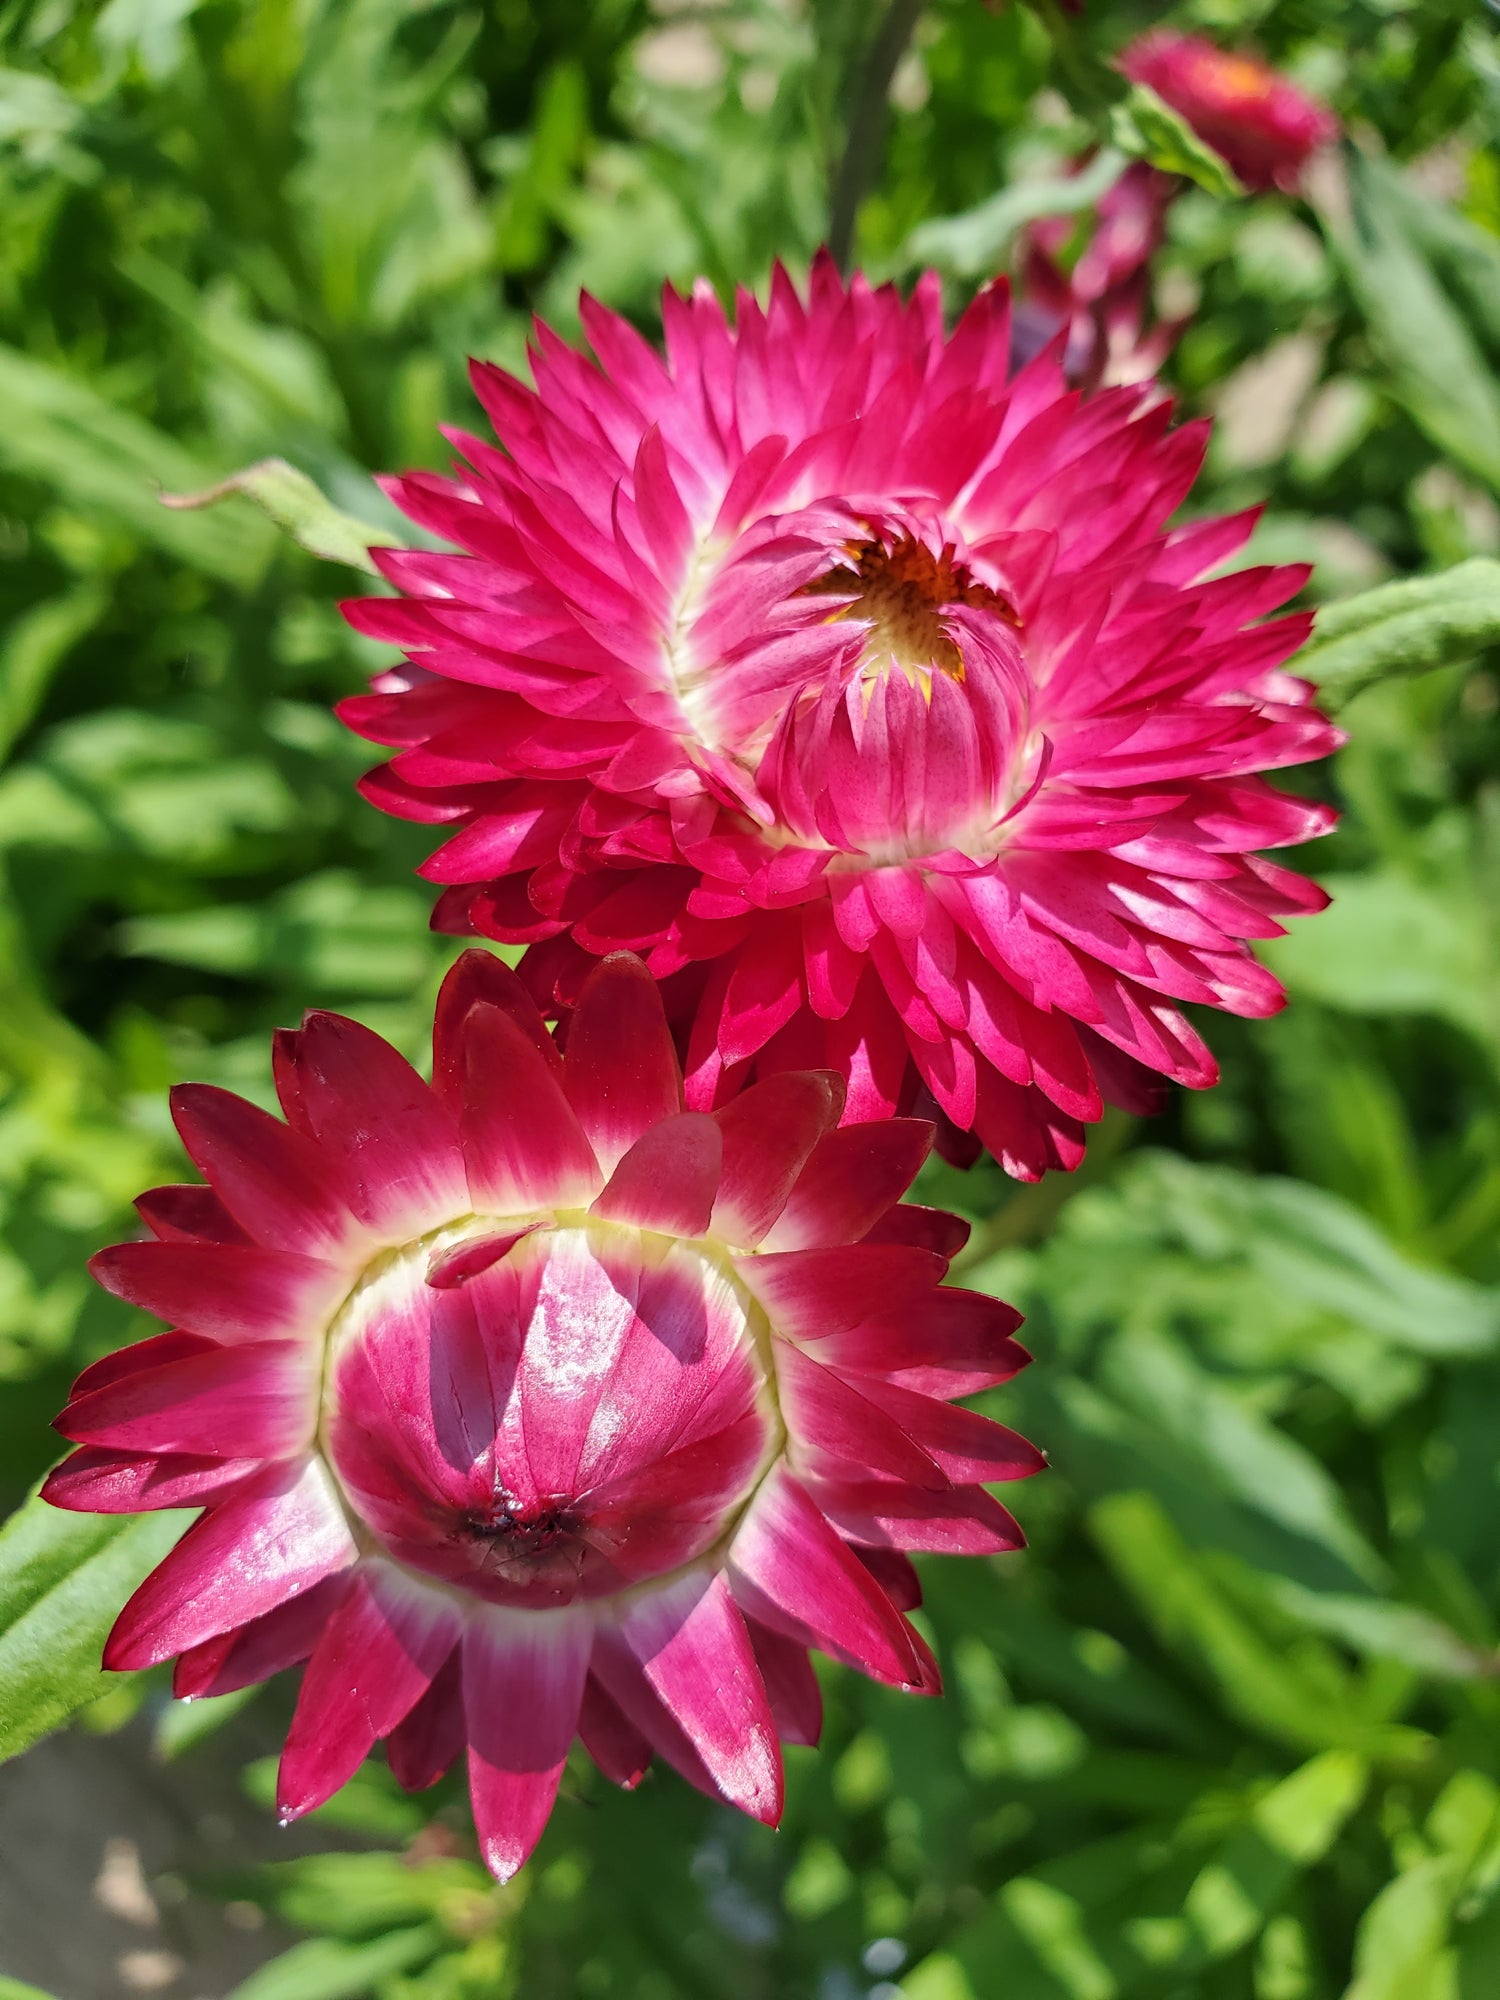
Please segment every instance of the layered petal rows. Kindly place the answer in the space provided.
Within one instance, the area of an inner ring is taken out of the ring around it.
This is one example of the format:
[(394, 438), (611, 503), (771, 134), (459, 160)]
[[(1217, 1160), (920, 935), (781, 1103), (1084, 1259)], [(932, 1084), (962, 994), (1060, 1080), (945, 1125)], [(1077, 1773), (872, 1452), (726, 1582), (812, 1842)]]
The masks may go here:
[(815, 1742), (821, 1719), (813, 1647), (892, 1685), (934, 1693), (938, 1670), (905, 1612), (920, 1600), (909, 1551), (994, 1552), (1018, 1546), (1020, 1530), (985, 1488), (1039, 1469), (1036, 1450), (958, 1400), (1007, 1379), (1026, 1361), (1009, 1307), (940, 1283), (965, 1230), (953, 1217), (899, 1203), (930, 1144), (932, 1127), (901, 1119), (840, 1128), (844, 1081), (831, 1072), (778, 1070), (713, 1112), (691, 1110), (658, 991), (639, 958), (609, 956), (584, 981), (562, 1050), (514, 973), (480, 949), (461, 957), (438, 1002), (431, 1085), (370, 1031), (326, 1013), (277, 1038), (275, 1076), (285, 1122), (206, 1085), (175, 1092), (177, 1128), (206, 1185), (157, 1189), (139, 1203), (152, 1238), (101, 1252), (93, 1269), (105, 1286), (174, 1326), (85, 1370), (57, 1426), (79, 1446), (46, 1484), (53, 1504), (89, 1512), (200, 1505), (203, 1514), (122, 1611), (105, 1662), (130, 1669), (173, 1659), (179, 1695), (220, 1694), (306, 1662), (279, 1778), (285, 1818), (316, 1808), (380, 1741), (402, 1785), (428, 1786), (464, 1754), (482, 1850), (498, 1877), (515, 1873), (540, 1837), (575, 1739), (609, 1778), (630, 1788), (658, 1756), (697, 1786), (773, 1824), (782, 1810), (781, 1744)]
[(1252, 516), (1167, 525), (1191, 488), (1205, 440), (1143, 383), (1079, 396), (1053, 343), (1012, 375), (1007, 296), (987, 289), (946, 337), (934, 278), (902, 297), (842, 279), (820, 259), (805, 298), (778, 272), (767, 308), (742, 295), (732, 326), (708, 289), (664, 296), (665, 356), (612, 314), (582, 303), (597, 366), (539, 326), (532, 389), (481, 363), (473, 381), (504, 447), (455, 432), (462, 468), (390, 482), (408, 515), (462, 552), (377, 551), (397, 595), (349, 605), (352, 622), (408, 656), (342, 712), (353, 728), (396, 753), (364, 782), (371, 801), (446, 832), (424, 872), (443, 888), (438, 927), (529, 946), (522, 977), (547, 1013), (571, 1009), (596, 957), (633, 948), (661, 981), (686, 1060), (688, 1107), (711, 1112), (747, 1082), (815, 1066), (844, 1076), (851, 1119), (930, 1109), (949, 1135), (974, 1133), (1020, 1178), (1076, 1164), (1106, 1098), (1145, 1110), (1166, 1078), (1202, 1087), (1216, 1072), (1183, 1002), (1261, 1016), (1283, 998), (1250, 946), (1323, 898), (1305, 879), (1258, 856), (1325, 830), (1327, 809), (1274, 791), (1261, 774), (1325, 754), (1338, 739), (1284, 664), (1306, 634), (1306, 617), (1269, 617), (1305, 580), (1290, 568), (1217, 573), (1250, 533)]

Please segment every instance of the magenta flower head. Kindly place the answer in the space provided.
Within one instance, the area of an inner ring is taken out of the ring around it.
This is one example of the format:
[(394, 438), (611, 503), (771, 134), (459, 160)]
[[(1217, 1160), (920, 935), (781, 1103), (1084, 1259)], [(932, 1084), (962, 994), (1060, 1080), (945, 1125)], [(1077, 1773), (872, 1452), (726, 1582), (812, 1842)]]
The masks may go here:
[(1247, 187), (1295, 192), (1308, 158), (1338, 135), (1338, 122), (1330, 110), (1259, 59), (1226, 52), (1207, 39), (1162, 28), (1149, 30), (1128, 46), (1118, 61), (1125, 76), (1154, 90), (1209, 145), (1219, 152)]
[(522, 973), (546, 1010), (571, 1007), (593, 958), (624, 947), (644, 953), (686, 1047), (688, 1103), (705, 1110), (750, 1078), (787, 1068), (833, 1067), (848, 1079), (851, 1119), (934, 1106), (1023, 1179), (1076, 1163), (1105, 1096), (1145, 1110), (1161, 1077), (1206, 1086), (1216, 1070), (1181, 1001), (1265, 1015), (1284, 998), (1247, 944), (1324, 899), (1307, 881), (1252, 854), (1326, 829), (1328, 810), (1272, 791), (1258, 773), (1325, 754), (1339, 739), (1282, 664), (1307, 634), (1307, 616), (1262, 622), (1306, 580), (1304, 569), (1259, 569), (1203, 580), (1248, 537), (1253, 515), (1167, 528), (1201, 461), (1203, 426), (1168, 430), (1169, 411), (1146, 385), (1079, 398), (1051, 348), (1011, 377), (1007, 293), (985, 290), (946, 339), (935, 277), (910, 298), (842, 280), (820, 257), (805, 301), (778, 271), (767, 310), (742, 295), (734, 328), (709, 290), (665, 295), (666, 359), (619, 318), (583, 300), (597, 368), (540, 326), (532, 390), (484, 363), (473, 378), (506, 448), (455, 433), (467, 463), (453, 478), (417, 473), (389, 486), (411, 517), (464, 552), (376, 551), (399, 595), (349, 605), (352, 622), (410, 657), (341, 711), (354, 729), (399, 750), (363, 787), (386, 810), (449, 830), (422, 872), (446, 887), (437, 926), (532, 946)]
[(843, 1085), (829, 1073), (778, 1073), (710, 1115), (683, 1111), (681, 1074), (656, 989), (638, 959), (608, 958), (584, 985), (562, 1055), (519, 982), (496, 958), (474, 950), (452, 972), (438, 1004), (431, 1087), (373, 1032), (325, 1012), (277, 1038), (276, 1079), (286, 1123), (215, 1087), (180, 1087), (173, 1115), (208, 1185), (159, 1188), (138, 1203), (155, 1239), (105, 1249), (92, 1268), (107, 1288), (173, 1324), (81, 1375), (57, 1427), (81, 1445), (44, 1488), (54, 1505), (97, 1513), (201, 1505), (204, 1514), (129, 1601), (108, 1640), (106, 1665), (139, 1669), (175, 1657), (179, 1695), (218, 1695), (307, 1660), (279, 1779), (284, 1818), (319, 1806), (381, 1739), (404, 1786), (431, 1785), (466, 1748), (474, 1811), (487, 1864), (502, 1879), (521, 1867), (544, 1828), (575, 1735), (608, 1778), (631, 1787), (657, 1754), (703, 1790), (773, 1824), (782, 1808), (781, 1742), (816, 1742), (821, 1718), (813, 1646), (891, 1685), (935, 1693), (937, 1667), (903, 1612), (920, 1601), (908, 1550), (989, 1553), (1019, 1546), (1020, 1530), (984, 1485), (1031, 1474), (1043, 1461), (1026, 1441), (953, 1400), (1007, 1379), (1026, 1361), (1009, 1307), (939, 1283), (966, 1230), (953, 1216), (898, 1203), (930, 1145), (931, 1127), (902, 1120), (838, 1129)]

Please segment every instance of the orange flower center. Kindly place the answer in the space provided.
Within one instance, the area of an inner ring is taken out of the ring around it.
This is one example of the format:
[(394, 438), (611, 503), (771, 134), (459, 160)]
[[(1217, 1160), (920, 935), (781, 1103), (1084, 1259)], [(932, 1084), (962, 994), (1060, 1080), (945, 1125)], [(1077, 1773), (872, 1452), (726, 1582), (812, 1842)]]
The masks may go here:
[(832, 615), (838, 619), (861, 620), (869, 625), (863, 657), (869, 670), (894, 664), (914, 679), (940, 671), (960, 683), (965, 673), (962, 655), (946, 627), (943, 611), (955, 604), (986, 610), (1014, 626), (1020, 622), (1014, 608), (999, 594), (974, 580), (949, 543), (937, 554), (908, 533), (889, 546), (878, 540), (845, 543), (850, 566), (839, 565), (808, 587), (809, 594), (850, 595), (852, 600)]

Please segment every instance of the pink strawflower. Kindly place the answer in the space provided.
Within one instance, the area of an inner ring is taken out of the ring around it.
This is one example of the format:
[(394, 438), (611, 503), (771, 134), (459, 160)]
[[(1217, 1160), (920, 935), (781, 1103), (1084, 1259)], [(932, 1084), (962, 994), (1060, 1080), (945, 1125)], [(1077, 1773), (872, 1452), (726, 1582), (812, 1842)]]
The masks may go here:
[(575, 1735), (607, 1777), (631, 1788), (657, 1754), (703, 1790), (773, 1824), (782, 1808), (781, 1742), (815, 1743), (821, 1716), (811, 1646), (903, 1689), (938, 1691), (933, 1657), (902, 1613), (920, 1600), (908, 1550), (990, 1553), (1019, 1546), (1020, 1530), (983, 1484), (1030, 1475), (1043, 1461), (1026, 1441), (953, 1401), (1009, 1378), (1025, 1361), (1011, 1308), (940, 1283), (967, 1229), (952, 1215), (897, 1204), (930, 1146), (931, 1126), (899, 1120), (838, 1129), (843, 1085), (829, 1073), (778, 1073), (712, 1114), (684, 1112), (681, 1074), (657, 990), (637, 958), (609, 958), (586, 982), (561, 1055), (517, 977), (485, 951), (460, 958), (437, 1003), (432, 1087), (373, 1032), (327, 1012), (276, 1038), (276, 1081), (286, 1123), (215, 1087), (182, 1086), (172, 1108), (186, 1148), (209, 1185), (157, 1189), (138, 1204), (156, 1238), (103, 1250), (92, 1267), (104, 1286), (175, 1326), (85, 1370), (57, 1427), (82, 1446), (46, 1483), (53, 1504), (95, 1513), (202, 1505), (203, 1516), (130, 1600), (108, 1639), (106, 1665), (140, 1669), (176, 1656), (177, 1694), (218, 1695), (307, 1660), (280, 1774), (280, 1812), (290, 1820), (327, 1800), (381, 1738), (402, 1785), (431, 1785), (464, 1750), (483, 1855), (501, 1879), (520, 1868), (544, 1828)]
[(522, 973), (548, 1010), (571, 1005), (593, 956), (624, 947), (645, 953), (687, 1047), (688, 1103), (706, 1109), (753, 1074), (824, 1065), (847, 1076), (851, 1118), (932, 1104), (1024, 1179), (1077, 1162), (1104, 1097), (1148, 1109), (1160, 1075), (1202, 1087), (1216, 1072), (1180, 1001), (1266, 1015), (1284, 996), (1246, 944), (1325, 899), (1306, 880), (1251, 854), (1324, 831), (1329, 810), (1270, 790), (1258, 772), (1324, 755), (1339, 739), (1282, 664), (1307, 634), (1307, 616), (1260, 622), (1305, 581), (1305, 569), (1256, 569), (1203, 582), (1249, 535), (1253, 514), (1168, 529), (1202, 458), (1204, 425), (1168, 430), (1168, 409), (1145, 386), (1076, 395), (1050, 350), (1010, 379), (1007, 293), (984, 291), (946, 339), (935, 277), (906, 302), (817, 260), (806, 304), (778, 271), (768, 311), (742, 295), (734, 330), (709, 290), (665, 295), (666, 361), (621, 319), (583, 300), (598, 368), (539, 326), (534, 392), (487, 363), (473, 377), (506, 449), (454, 432), (468, 463), (454, 479), (421, 472), (389, 484), (410, 517), (466, 552), (376, 551), (399, 596), (348, 605), (352, 623), (411, 656), (341, 711), (355, 730), (400, 750), (363, 788), (384, 809), (450, 830), (422, 872), (447, 888), (435, 924), (532, 946)]
[(1129, 45), (1118, 60), (1125, 76), (1152, 89), (1191, 126), (1198, 137), (1221, 154), (1238, 177), (1251, 189), (1296, 192), (1302, 170), (1312, 153), (1338, 136), (1338, 122), (1330, 110), (1257, 58), (1226, 52), (1205, 38), (1160, 28), (1150, 30)]
[(1141, 162), (1132, 162), (1099, 202), (1091, 237), (1070, 270), (1059, 260), (1076, 228), (1075, 217), (1053, 216), (1032, 223), (1022, 237), (1022, 295), (1015, 308), (1012, 342), (1015, 362), (1027, 362), (1060, 334), (1064, 334), (1063, 368), (1070, 383), (1085, 389), (1148, 382), (1157, 375), (1188, 321), (1157, 321), (1151, 317), (1151, 263), (1164, 241), (1166, 215), (1179, 183)]

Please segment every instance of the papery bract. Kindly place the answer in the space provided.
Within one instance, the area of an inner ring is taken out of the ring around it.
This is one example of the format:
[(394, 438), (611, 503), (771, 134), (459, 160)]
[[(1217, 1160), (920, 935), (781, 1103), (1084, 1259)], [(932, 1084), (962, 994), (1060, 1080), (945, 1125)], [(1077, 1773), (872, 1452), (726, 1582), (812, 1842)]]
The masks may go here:
[(1265, 621), (1306, 579), (1300, 568), (1212, 574), (1247, 538), (1254, 516), (1166, 525), (1191, 488), (1205, 440), (1142, 385), (1079, 398), (1050, 349), (1012, 377), (1006, 293), (985, 290), (946, 338), (936, 278), (923, 278), (909, 302), (817, 260), (806, 301), (779, 271), (767, 310), (742, 294), (733, 329), (710, 291), (665, 295), (666, 357), (588, 299), (582, 309), (598, 368), (539, 326), (533, 391), (484, 363), (473, 379), (506, 449), (455, 432), (465, 468), (390, 482), (407, 514), (466, 553), (375, 552), (400, 595), (347, 606), (358, 629), (404, 647), (410, 658), (341, 710), (352, 727), (397, 751), (363, 786), (373, 803), (447, 832), (423, 873), (446, 887), (435, 923), (531, 947), (522, 974), (548, 1010), (571, 1007), (593, 957), (624, 946), (646, 954), (686, 1048), (689, 1105), (705, 1110), (749, 1078), (813, 1064), (846, 1076), (851, 1118), (933, 1105), (1024, 1179), (1076, 1162), (1105, 1098), (1149, 1109), (1163, 1077), (1205, 1086), (1215, 1068), (1181, 1001), (1265, 1015), (1284, 997), (1248, 945), (1324, 899), (1306, 880), (1253, 854), (1325, 830), (1329, 810), (1270, 789), (1259, 773), (1325, 754), (1339, 739), (1283, 664), (1308, 632), (1307, 616)]
[(502, 1879), (521, 1866), (544, 1828), (575, 1737), (609, 1778), (632, 1787), (657, 1755), (703, 1790), (773, 1824), (782, 1810), (782, 1742), (814, 1743), (821, 1723), (814, 1646), (891, 1685), (934, 1693), (938, 1670), (904, 1612), (920, 1601), (910, 1550), (987, 1553), (1019, 1546), (1020, 1530), (985, 1485), (1028, 1475), (1043, 1461), (1024, 1440), (955, 1400), (1008, 1379), (1026, 1360), (1008, 1306), (939, 1284), (967, 1230), (952, 1216), (899, 1203), (931, 1143), (931, 1126), (905, 1119), (838, 1129), (844, 1088), (830, 1073), (778, 1073), (710, 1115), (683, 1110), (681, 1073), (657, 992), (639, 959), (610, 957), (586, 982), (562, 1054), (516, 976), (483, 950), (460, 958), (437, 1005), (432, 1086), (368, 1029), (326, 1013), (276, 1040), (276, 1082), (286, 1123), (207, 1085), (174, 1093), (176, 1124), (208, 1186), (157, 1189), (140, 1202), (155, 1239), (106, 1249), (93, 1264), (101, 1283), (176, 1327), (98, 1362), (80, 1377), (57, 1427), (81, 1446), (46, 1482), (54, 1505), (91, 1512), (202, 1505), (203, 1515), (128, 1603), (108, 1640), (106, 1665), (136, 1669), (174, 1658), (179, 1695), (222, 1694), (306, 1661), (280, 1775), (280, 1811), (291, 1819), (324, 1802), (381, 1739), (403, 1785), (430, 1785), (465, 1751), (482, 1852)]
[(1205, 38), (1158, 27), (1137, 38), (1119, 57), (1119, 67), (1128, 77), (1151, 88), (1186, 121), (1200, 138), (1220, 153), (1238, 177), (1250, 188), (1296, 191), (1304, 166), (1315, 151), (1335, 139), (1340, 126), (1330, 110), (1260, 59), (1223, 50)]

